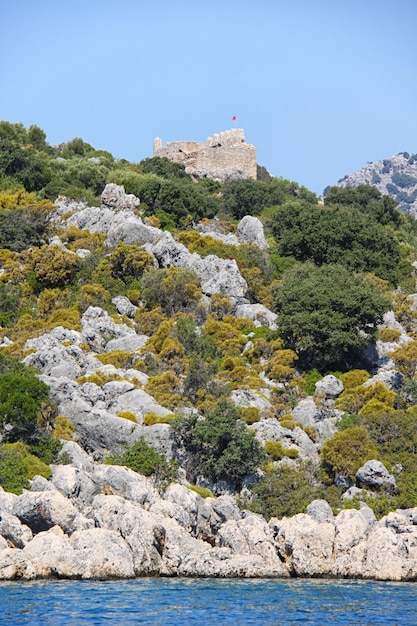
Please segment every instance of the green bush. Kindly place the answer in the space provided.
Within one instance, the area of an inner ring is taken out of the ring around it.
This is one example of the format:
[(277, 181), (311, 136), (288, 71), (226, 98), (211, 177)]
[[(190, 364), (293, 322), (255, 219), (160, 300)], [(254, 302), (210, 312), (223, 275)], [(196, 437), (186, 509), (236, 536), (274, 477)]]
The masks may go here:
[(266, 469), (264, 476), (252, 489), (253, 497), (252, 502), (247, 505), (250, 510), (264, 515), (267, 520), (273, 517), (281, 518), (285, 516), (290, 516), (304, 512), (308, 504), (315, 499), (323, 497), (323, 490), (319, 485), (317, 470), (311, 462), (301, 462), (297, 468), (283, 463), (277, 468)]
[(140, 474), (147, 476), (154, 476), (159, 483), (164, 484), (175, 479), (177, 475), (177, 470), (174, 462), (168, 462), (164, 456), (156, 451), (153, 447), (149, 446), (143, 439), (140, 439), (121, 454), (112, 455), (107, 458), (106, 463), (113, 465), (122, 465), (127, 467)]
[(239, 488), (245, 476), (255, 471), (261, 464), (265, 458), (265, 453), (260, 444), (248, 430), (241, 420), (238, 408), (232, 403), (225, 399), (220, 399), (204, 419), (200, 419), (195, 415), (177, 419), (172, 424), (177, 436), (189, 453), (190, 458), (187, 469), (194, 481), (200, 473), (210, 480), (225, 480)]
[(213, 498), (214, 496), (210, 489), (206, 488), (196, 485), (187, 485), (187, 488), (201, 496), (203, 498), (205, 498), (209, 497)]
[(24, 365), (14, 359), (0, 355), (0, 427), (2, 431), (2, 436), (4, 441), (30, 440), (37, 428), (37, 421), (42, 406), (49, 394), (49, 387), (37, 378), (33, 369)]
[(284, 273), (282, 284), (274, 290), (276, 309), (279, 315), (278, 321), (280, 334), (289, 348), (295, 350), (299, 356), (301, 368), (316, 368), (321, 371), (336, 366), (345, 369), (360, 358), (372, 333), (376, 332), (378, 323), (382, 320), (383, 313), (389, 309), (390, 303), (372, 282), (359, 276), (353, 275), (344, 267), (336, 265), (324, 265), (318, 268), (309, 262), (291, 269)]
[(331, 437), (325, 441), (321, 449), (321, 457), (324, 468), (330, 477), (337, 475), (347, 477), (354, 481), (356, 472), (366, 461), (379, 458), (379, 452), (373, 441), (369, 438), (367, 429), (362, 426), (353, 426), (337, 432)]

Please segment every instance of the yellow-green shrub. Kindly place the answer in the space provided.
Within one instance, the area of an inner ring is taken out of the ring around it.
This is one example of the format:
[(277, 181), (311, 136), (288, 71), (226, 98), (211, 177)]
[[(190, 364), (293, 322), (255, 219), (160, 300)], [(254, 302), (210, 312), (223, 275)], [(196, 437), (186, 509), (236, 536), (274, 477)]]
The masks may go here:
[(181, 387), (181, 382), (179, 378), (170, 372), (165, 372), (152, 378), (150, 378), (145, 388), (145, 391), (155, 398), (161, 405), (171, 409), (185, 405), (186, 401), (180, 393)]
[(260, 419), (260, 409), (256, 407), (239, 407), (239, 411), (241, 419), (250, 425), (259, 421)]
[(369, 379), (369, 374), (366, 370), (362, 370), (354, 369), (340, 375), (340, 379), (344, 386), (344, 391), (355, 388), (363, 384), (367, 380)]
[(56, 438), (61, 439), (72, 441), (77, 441), (78, 437), (74, 435), (74, 426), (67, 416), (63, 415), (58, 415), (55, 420), (55, 425), (53, 433)]
[(134, 355), (128, 352), (120, 350), (115, 350), (110, 352), (98, 354), (96, 356), (97, 359), (105, 365), (109, 364), (113, 365), (118, 368), (127, 368), (131, 367), (133, 363)]
[(275, 441), (265, 441), (265, 449), (268, 454), (275, 460), (279, 460), (283, 458), (286, 454), (286, 449), (281, 442)]
[(382, 328), (378, 330), (378, 335), (381, 340), (381, 341), (386, 342), (392, 343), (397, 341), (401, 335), (401, 333), (399, 330), (388, 328)]
[(335, 403), (335, 408), (350, 413), (361, 413), (365, 405), (372, 400), (378, 401), (378, 404), (374, 403), (369, 405), (366, 415), (372, 410), (372, 406), (380, 412), (382, 403), (386, 411), (393, 407), (396, 393), (390, 390), (380, 381), (366, 387), (360, 386), (344, 390)]
[(203, 498), (208, 498), (206, 497), (214, 498), (214, 496), (210, 489), (196, 485), (187, 485), (187, 488), (201, 496)]
[(120, 417), (128, 420), (132, 422), (137, 423), (137, 418), (135, 414), (133, 412), (129, 411), (121, 411), (117, 413), (118, 417)]
[(26, 253), (27, 263), (26, 265), (28, 274), (33, 272), (38, 283), (44, 287), (53, 287), (70, 283), (74, 277), (80, 265), (80, 260), (78, 256), (58, 246), (53, 245), (51, 246), (45, 245), (40, 248), (34, 248)]
[(154, 412), (148, 412), (144, 417), (144, 424), (148, 426), (156, 424), (170, 424), (176, 417), (175, 413), (168, 414), (163, 416), (159, 415)]
[(161, 307), (159, 306), (149, 310), (144, 307), (139, 307), (135, 314), (134, 320), (137, 326), (135, 330), (139, 333), (151, 336), (155, 334), (163, 322), (169, 320), (164, 314)]

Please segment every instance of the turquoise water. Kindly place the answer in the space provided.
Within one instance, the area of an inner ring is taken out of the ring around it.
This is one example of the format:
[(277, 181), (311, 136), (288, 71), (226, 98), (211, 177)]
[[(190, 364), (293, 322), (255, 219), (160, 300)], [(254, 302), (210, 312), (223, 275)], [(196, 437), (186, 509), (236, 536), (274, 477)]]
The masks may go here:
[(388, 583), (353, 581), (298, 580), (228, 580), (206, 579), (137, 579), (130, 581), (104, 582), (65, 581), (47, 582), (14, 582), (0, 583), (0, 624), (41, 626), (154, 624), (163, 626), (178, 625), (241, 625), (304, 624), (325, 626), (330, 625), (417, 625), (417, 583)]

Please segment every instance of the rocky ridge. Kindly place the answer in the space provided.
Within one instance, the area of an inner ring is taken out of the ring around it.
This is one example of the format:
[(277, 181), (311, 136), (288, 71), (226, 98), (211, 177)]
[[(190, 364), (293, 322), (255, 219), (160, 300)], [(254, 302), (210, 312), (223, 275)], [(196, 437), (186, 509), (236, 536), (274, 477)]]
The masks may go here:
[(399, 203), (399, 208), (404, 211), (410, 213), (415, 217), (417, 214), (417, 156), (405, 152), (381, 161), (370, 163), (353, 173), (344, 177), (338, 181), (337, 186), (344, 187), (356, 187), (359, 185), (371, 185), (375, 187), (383, 194), (387, 194), (395, 198)]

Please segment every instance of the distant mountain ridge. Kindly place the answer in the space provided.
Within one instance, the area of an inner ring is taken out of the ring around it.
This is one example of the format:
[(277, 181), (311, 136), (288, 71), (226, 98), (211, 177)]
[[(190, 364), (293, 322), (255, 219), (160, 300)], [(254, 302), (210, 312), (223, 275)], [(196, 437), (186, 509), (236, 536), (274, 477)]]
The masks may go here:
[(338, 181), (337, 186), (344, 187), (356, 187), (362, 184), (372, 185), (378, 188), (383, 194), (387, 194), (395, 198), (399, 203), (399, 209), (417, 217), (417, 154), (410, 154), (406, 152), (402, 152), (397, 155), (381, 161), (370, 163), (353, 173), (344, 177)]

